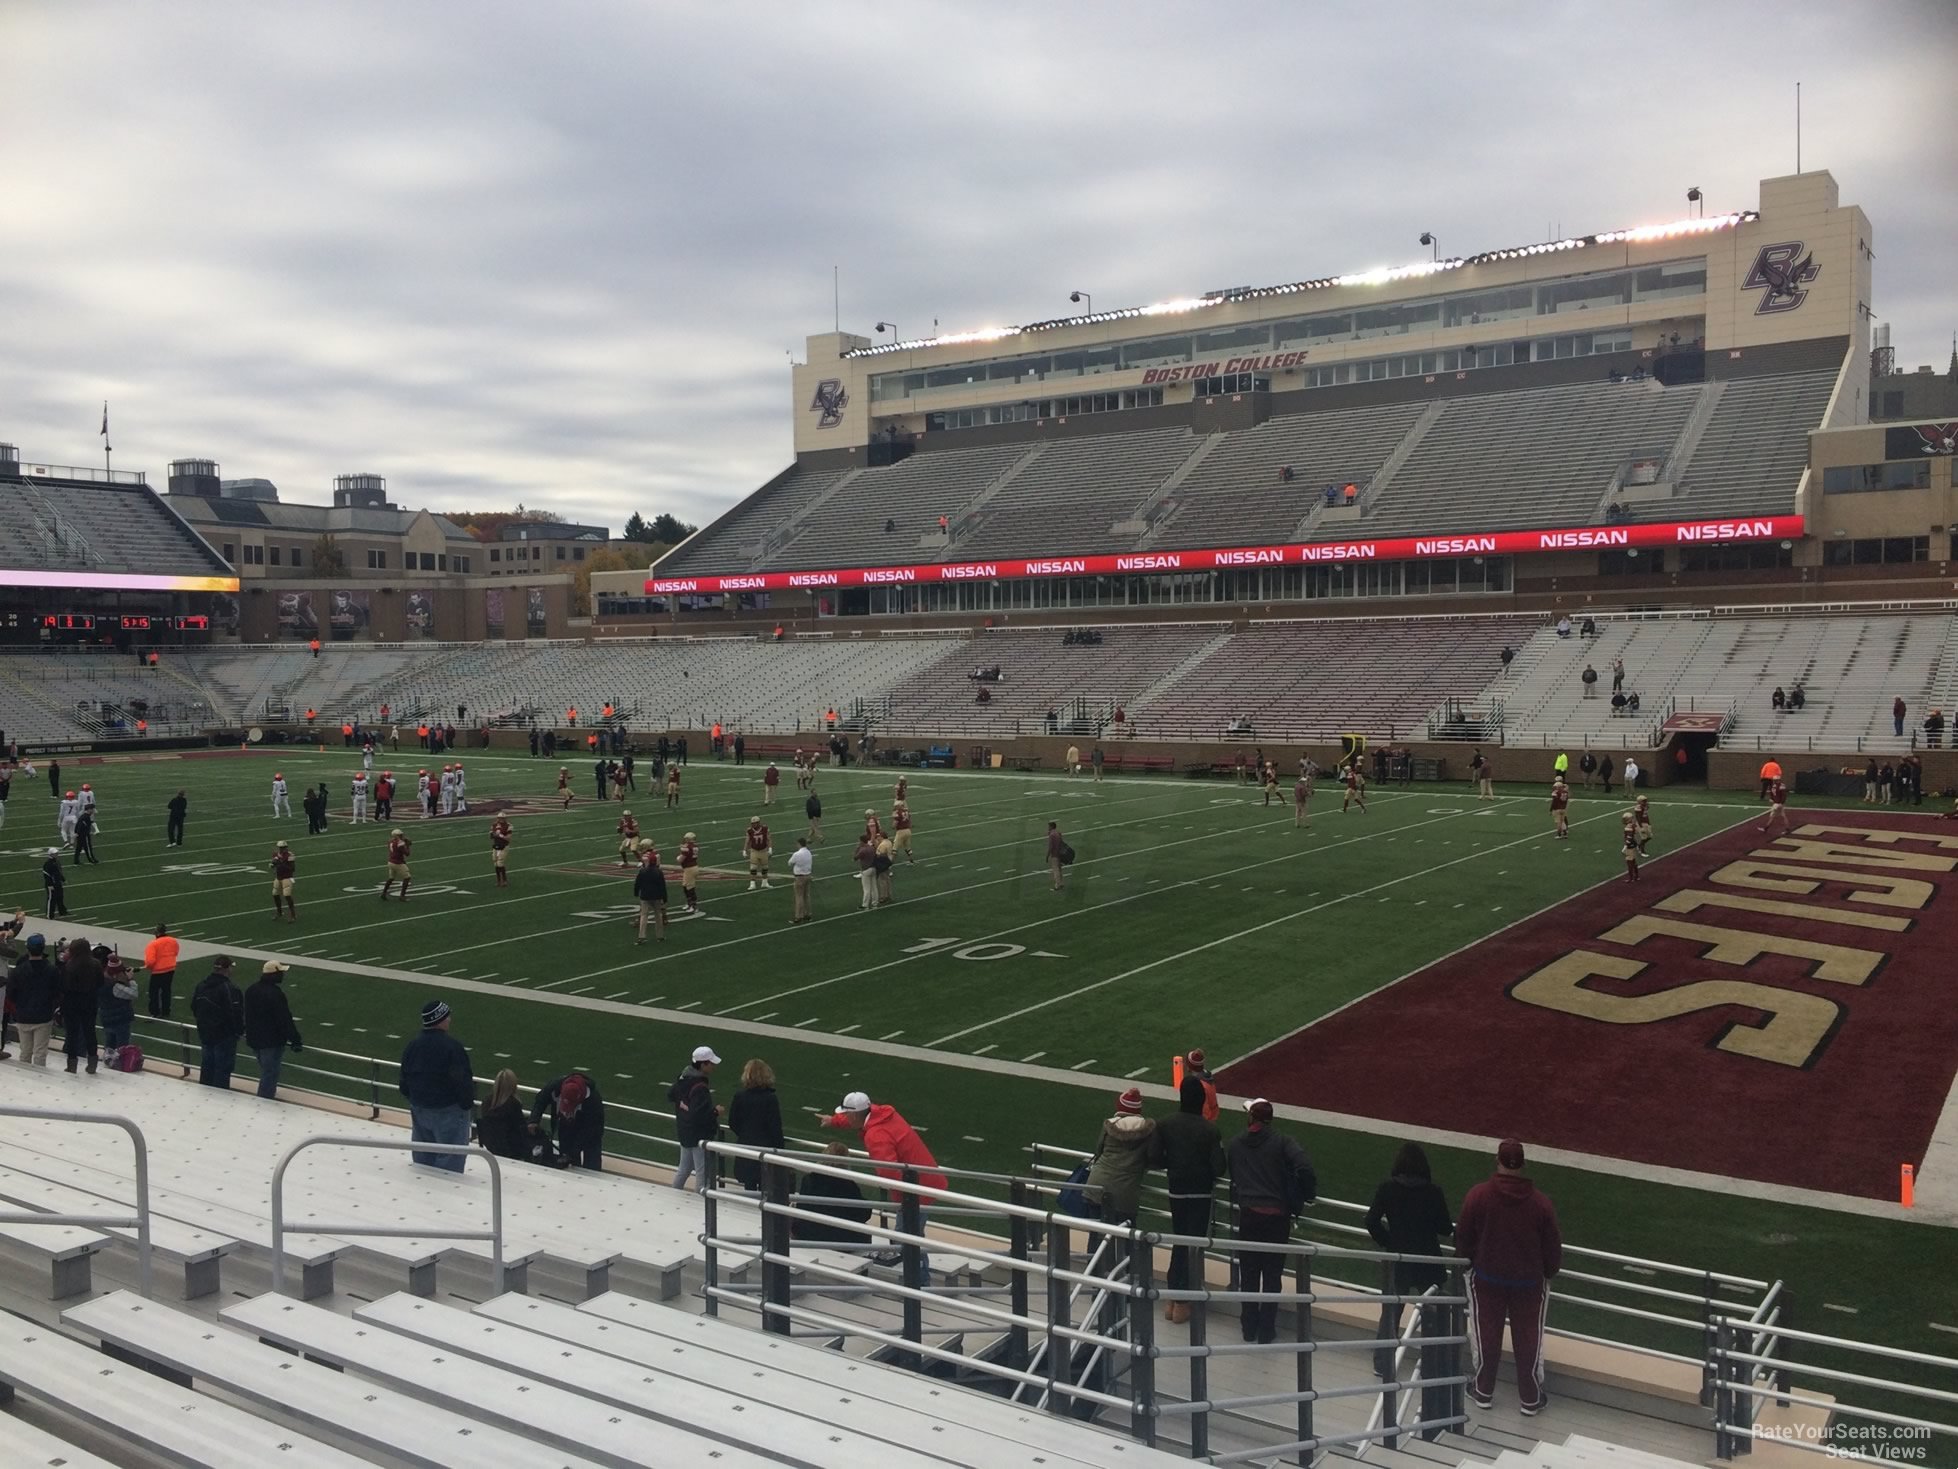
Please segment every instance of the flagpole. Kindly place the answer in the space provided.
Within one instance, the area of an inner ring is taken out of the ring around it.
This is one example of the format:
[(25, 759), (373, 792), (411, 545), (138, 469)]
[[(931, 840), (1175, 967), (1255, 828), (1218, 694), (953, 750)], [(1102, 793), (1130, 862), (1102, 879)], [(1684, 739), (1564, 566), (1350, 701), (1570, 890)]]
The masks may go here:
[(109, 436), (108, 406), (105, 400), (101, 433), (104, 440), (105, 470), (105, 479), (112, 482), (113, 478), (111, 457), (112, 453), (112, 447)]

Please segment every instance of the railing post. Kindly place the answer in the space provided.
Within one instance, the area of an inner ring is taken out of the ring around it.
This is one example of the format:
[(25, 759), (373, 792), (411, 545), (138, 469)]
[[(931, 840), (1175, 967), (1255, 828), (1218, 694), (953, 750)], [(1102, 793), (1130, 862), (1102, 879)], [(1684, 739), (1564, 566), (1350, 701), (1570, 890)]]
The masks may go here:
[[(1458, 1375), (1462, 1354), (1459, 1348), (1452, 1349), (1433, 1344), (1434, 1339), (1450, 1335), (1450, 1312), (1448, 1308), (1423, 1304), (1418, 1307), (1417, 1329), (1421, 1344), (1419, 1352), (1419, 1370), (1423, 1383), (1418, 1416), (1421, 1421), (1432, 1422), (1452, 1416), (1456, 1399), (1456, 1389), (1433, 1385), (1443, 1378)], [(1450, 1281), (1445, 1275), (1440, 1285), (1429, 1290), (1461, 1293), (1460, 1279)], [(1424, 1441), (1432, 1441), (1442, 1430), (1426, 1429), (1420, 1432)]]
[(1703, 1355), (1700, 1400), (1703, 1407), (1712, 1404), (1715, 1398), (1715, 1382), (1714, 1353), (1717, 1346), (1713, 1296), (1714, 1288), (1711, 1272), (1702, 1272), (1702, 1319)]
[[(794, 1170), (771, 1155), (762, 1159), (762, 1189), (764, 1200), (761, 1218), (761, 1236), (765, 1253), (782, 1257), (779, 1262), (764, 1261), (762, 1269), (762, 1293), (765, 1306), (785, 1307), (792, 1301), (791, 1268), (788, 1261), (792, 1248), (792, 1220), (782, 1210), (788, 1207), (799, 1177)], [(786, 1336), (791, 1334), (793, 1323), (786, 1314), (764, 1309), (763, 1330)]]
[[(1300, 1395), (1297, 1406), (1297, 1439), (1308, 1443), (1314, 1438), (1313, 1369), (1313, 1329), (1311, 1303), (1314, 1283), (1312, 1262), (1317, 1248), (1308, 1245), (1307, 1250), (1296, 1257), (1294, 1285), (1296, 1318), (1295, 1336), (1300, 1348), (1296, 1355), (1296, 1388)], [(1302, 1465), (1311, 1465), (1313, 1449), (1303, 1447), (1298, 1453), (1297, 1462)]]
[(1070, 1230), (1050, 1211), (1047, 1217), (1047, 1330), (1044, 1345), (1044, 1364), (1047, 1381), (1046, 1406), (1049, 1413), (1066, 1414), (1070, 1409), (1057, 1389), (1070, 1381), (1071, 1349), (1068, 1340), (1056, 1334), (1055, 1327), (1071, 1326), (1069, 1285), (1058, 1273), (1071, 1269)]
[[(908, 1240), (900, 1247), (902, 1283), (908, 1291), (923, 1291), (927, 1282), (925, 1253), (922, 1246)], [(908, 1236), (922, 1235), (923, 1227), (922, 1208), (918, 1194), (907, 1190), (899, 1195), (897, 1214), (899, 1231)], [(914, 1344), (922, 1341), (922, 1301), (914, 1295), (906, 1294), (902, 1306), (902, 1334), (905, 1340)], [(920, 1353), (905, 1353), (900, 1364), (909, 1370), (922, 1371), (924, 1360)], [(916, 1169), (907, 1167), (902, 1175), (904, 1184), (917, 1185), (918, 1179)]]
[[(1447, 1335), (1458, 1339), (1449, 1348), (1448, 1377), (1464, 1378), (1473, 1357), (1467, 1342), (1468, 1333), (1474, 1328), (1465, 1299), (1449, 1307), (1447, 1314)], [(1467, 1390), (1465, 1382), (1456, 1382), (1449, 1387), (1449, 1418), (1467, 1418)], [(1454, 1294), (1465, 1296), (1466, 1266), (1454, 1286)]]
[(378, 1120), (381, 1111), (380, 1096), (379, 1073), (381, 1063), (379, 1058), (370, 1058), (370, 1120)]
[[(1029, 1303), (1028, 1273), (1025, 1267), (1030, 1259), (1028, 1222), (1024, 1216), (1016, 1212), (1009, 1222), (1009, 1252), (1015, 1264), (1009, 1279), (1009, 1311), (1023, 1322), (1028, 1317)], [(1016, 1369), (1025, 1369), (1028, 1360), (1029, 1340), (1028, 1328), (1023, 1324), (1015, 1324), (1007, 1332), (1007, 1362)], [(1025, 1180), (1014, 1178), (1009, 1187), (1009, 1199), (1016, 1210), (1028, 1208), (1029, 1193)]]
[[(1198, 1351), (1190, 1357), (1190, 1402), (1208, 1402), (1208, 1359), (1206, 1354)], [(1208, 1409), (1200, 1409), (1191, 1415), (1190, 1432), (1191, 1458), (1200, 1458), (1208, 1453)], [(1190, 1303), (1190, 1345), (1200, 1349), (1207, 1344), (1207, 1297)], [(1190, 1288), (1208, 1293), (1207, 1245), (1204, 1250), (1194, 1250), (1188, 1284)], [(1211, 1240), (1215, 1238), (1213, 1220)]]
[(1713, 1404), (1715, 1420), (1715, 1456), (1722, 1461), (1731, 1461), (1738, 1452), (1736, 1437), (1731, 1428), (1734, 1395), (1728, 1387), (1728, 1365), (1725, 1354), (1731, 1339), (1729, 1325), (1725, 1321), (1715, 1324), (1708, 1365), (1714, 1380)]
[(1154, 1324), (1155, 1317), (1154, 1236), (1131, 1226), (1129, 1304), (1131, 1437), (1153, 1448), (1157, 1438)]

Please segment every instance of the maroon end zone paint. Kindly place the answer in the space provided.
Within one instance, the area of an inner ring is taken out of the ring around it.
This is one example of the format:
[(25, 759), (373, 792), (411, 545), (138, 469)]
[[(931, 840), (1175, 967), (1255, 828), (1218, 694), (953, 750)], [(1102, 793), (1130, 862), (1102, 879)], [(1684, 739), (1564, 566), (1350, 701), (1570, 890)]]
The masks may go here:
[[(1802, 835), (1817, 826), (1958, 839), (1958, 824), (1881, 812), (1791, 812), (1792, 841), (1841, 843), (1864, 862), (1790, 854), (1782, 833), (1760, 835), (1753, 819), (1648, 866), (1640, 884), (1623, 883), (1614, 860), (1600, 885), (1421, 971), (1224, 1071), (1218, 1083), (1231, 1092), (1425, 1127), (1524, 1140), (1567, 1150), (1830, 1192), (1893, 1200), (1900, 1162), (1920, 1163), (1958, 1068), (1958, 994), (1950, 957), (1958, 942), (1958, 851), (1920, 840), (1879, 847), (1856, 835)], [(1849, 901), (1855, 883), (1823, 878), (1813, 894), (1758, 891), (1710, 880), (1729, 864), (1757, 853), (1788, 866), (1867, 873), (1873, 893), (1891, 878), (1927, 885), (1929, 899), (1918, 909)], [(1656, 932), (1631, 943), (1601, 938), (1629, 922), (1689, 925), (1837, 947), (1808, 957), (1768, 952), (1731, 964), (1709, 957), (1709, 940)], [(1896, 932), (1765, 911), (1759, 901), (1799, 904), (1905, 922)], [(1528, 1002), (1517, 991), (1568, 997), (1572, 987), (1599, 995), (1619, 1022)], [(1748, 907), (1668, 911), (1656, 905), (1690, 889), (1746, 899)], [(1756, 1003), (1696, 1005), (1736, 984), (1803, 1016), (1777, 1016)], [(1884, 853), (1908, 853), (1952, 863), (1949, 871), (1879, 865)], [(1586, 974), (1571, 954), (1599, 955), (1622, 971), (1642, 961), (1637, 975)], [(1641, 1002), (1656, 1018), (1625, 1021)], [(1537, 977), (1564, 961), (1550, 989)], [(1745, 1053), (1748, 1048), (1782, 1052), (1781, 1061)]]

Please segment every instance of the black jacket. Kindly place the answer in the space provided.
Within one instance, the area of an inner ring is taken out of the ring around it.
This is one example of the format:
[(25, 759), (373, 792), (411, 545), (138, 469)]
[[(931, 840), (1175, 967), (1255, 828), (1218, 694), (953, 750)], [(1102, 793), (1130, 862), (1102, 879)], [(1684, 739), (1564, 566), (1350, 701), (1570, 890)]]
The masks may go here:
[(494, 1109), (485, 1102), (477, 1126), (477, 1137), (482, 1146), (498, 1157), (529, 1161), (531, 1156), (529, 1127), (520, 1100), (513, 1096)]
[[(798, 1194), (832, 1197), (840, 1201), (835, 1204), (804, 1203), (799, 1207), (809, 1212), (858, 1223), (868, 1222), (871, 1211), (859, 1186), (851, 1180), (810, 1173), (797, 1179), (794, 1190)], [(806, 1242), (861, 1244), (869, 1237), (863, 1232), (825, 1225), (793, 1217), (790, 1222), (791, 1238)]]
[[(746, 1146), (780, 1150), (787, 1144), (779, 1098), (774, 1087), (746, 1087), (736, 1094), (730, 1105), (728, 1122), (734, 1141)], [(760, 1163), (751, 1159), (735, 1159), (734, 1175), (745, 1187), (757, 1187), (760, 1180)]]
[(812, 793), (805, 802), (805, 808), (806, 814), (810, 820), (819, 820), (822, 815), (822, 804), (818, 796)]
[[(561, 1151), (568, 1153), (580, 1151), (588, 1141), (602, 1140), (605, 1123), (604, 1103), (594, 1080), (586, 1073), (573, 1072), (554, 1080), (539, 1090), (533, 1102), (532, 1121), (541, 1127), (547, 1114), (553, 1121), (555, 1138)], [(583, 1075), (587, 1085), (586, 1097), (573, 1117), (565, 1118), (559, 1114), (557, 1105), (561, 1088), (570, 1075)]]
[(65, 875), (58, 856), (49, 856), (44, 862), (41, 868), (45, 889), (61, 889), (65, 884)]
[(476, 1098), (471, 1064), (467, 1049), (448, 1032), (437, 1029), (424, 1029), (407, 1043), (400, 1060), (400, 1090), (412, 1105), (427, 1107), (473, 1107)]
[(1233, 1140), (1228, 1149), (1227, 1161), (1232, 1183), (1232, 1194), (1240, 1208), (1266, 1211), (1277, 1209), (1295, 1215), (1316, 1198), (1316, 1174), (1307, 1155), (1295, 1140), (1269, 1126), (1250, 1129)]
[(276, 976), (265, 975), (244, 992), (243, 1007), (246, 1044), (255, 1051), (288, 1045), (295, 1051), (303, 1050), (303, 1043), (291, 1013), (288, 997)]
[[(1395, 1174), (1379, 1184), (1365, 1218), (1365, 1228), (1379, 1248), (1400, 1253), (1432, 1256), (1442, 1254), (1441, 1237), (1453, 1233), (1454, 1224), (1444, 1193), (1431, 1180)], [(1423, 1285), (1440, 1283), (1445, 1277), (1445, 1268), (1437, 1266), (1406, 1266), (1409, 1277)]]
[(657, 902), (666, 900), (668, 895), (663, 869), (657, 864), (643, 863), (635, 876), (633, 887), (635, 897), (641, 900)]
[(1179, 1111), (1160, 1119), (1156, 1132), (1152, 1165), (1165, 1169), (1168, 1190), (1172, 1196), (1209, 1195), (1218, 1179), (1224, 1174), (1226, 1162), (1219, 1129), (1197, 1111)]
[(38, 956), (30, 954), (17, 963), (8, 980), (7, 993), (15, 1008), (16, 1024), (47, 1024), (53, 1021), (61, 988), (60, 977), (53, 963), (44, 954)]
[(167, 805), (168, 814), (175, 820), (182, 821), (187, 813), (188, 802), (186, 797), (179, 795), (170, 800)]
[(690, 1063), (669, 1090), (668, 1099), (674, 1106), (677, 1141), (684, 1147), (698, 1146), (712, 1140), (716, 1135), (719, 1124), (708, 1076)]
[(211, 1044), (239, 1038), (245, 1031), (243, 994), (227, 974), (214, 971), (198, 984), (191, 997), (191, 1007), (201, 1040)]

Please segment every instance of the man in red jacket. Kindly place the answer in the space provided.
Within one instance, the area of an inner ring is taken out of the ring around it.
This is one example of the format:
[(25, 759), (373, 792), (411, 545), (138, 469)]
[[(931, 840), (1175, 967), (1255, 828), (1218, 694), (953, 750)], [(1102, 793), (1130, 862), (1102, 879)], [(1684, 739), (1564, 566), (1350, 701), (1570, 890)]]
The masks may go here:
[(942, 1189), (949, 1187), (945, 1176), (932, 1170), (936, 1168), (935, 1158), (909, 1123), (890, 1104), (873, 1104), (865, 1092), (849, 1092), (839, 1109), (819, 1125), (860, 1132), (862, 1148), (875, 1162), (896, 1166), (880, 1166), (876, 1171), (886, 1179), (901, 1180), (905, 1166), (918, 1170), (916, 1182), (927, 1187)]
[(1548, 1283), (1561, 1269), (1561, 1237), (1553, 1203), (1524, 1175), (1525, 1155), (1521, 1142), (1509, 1138), (1498, 1145), (1496, 1174), (1473, 1188), (1464, 1200), (1455, 1232), (1457, 1250), (1470, 1264), (1464, 1275), (1472, 1320), (1470, 1334), (1475, 1375), (1467, 1393), (1480, 1408), (1492, 1408), (1505, 1323), (1509, 1325), (1520, 1397), (1519, 1411), (1526, 1417), (1540, 1413), (1545, 1402), (1541, 1344), (1548, 1297)]

